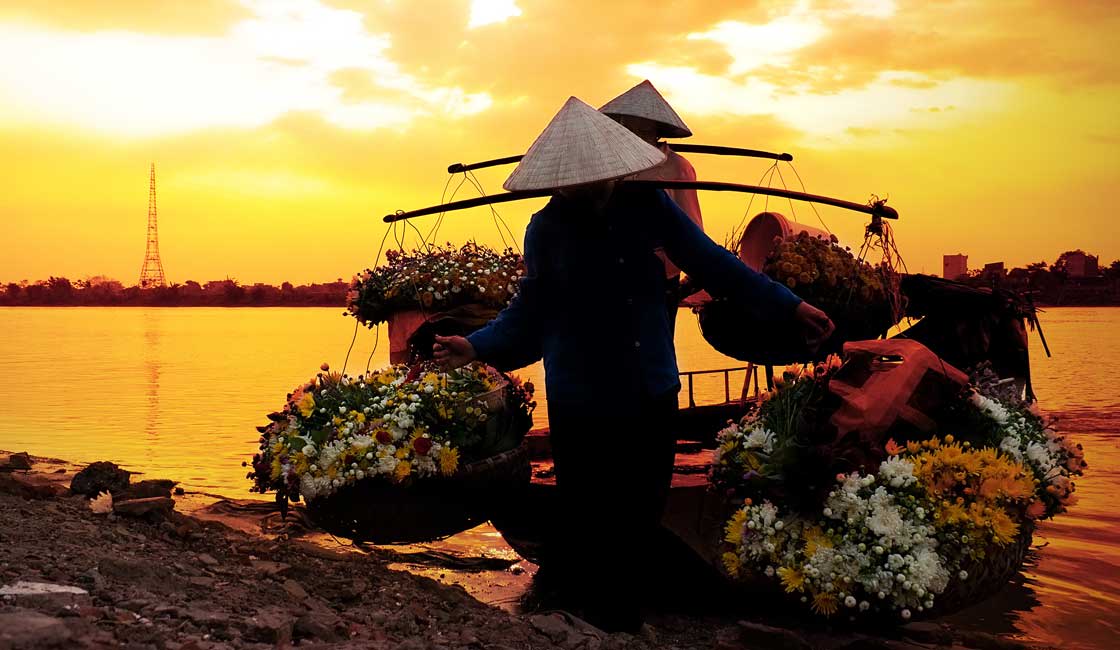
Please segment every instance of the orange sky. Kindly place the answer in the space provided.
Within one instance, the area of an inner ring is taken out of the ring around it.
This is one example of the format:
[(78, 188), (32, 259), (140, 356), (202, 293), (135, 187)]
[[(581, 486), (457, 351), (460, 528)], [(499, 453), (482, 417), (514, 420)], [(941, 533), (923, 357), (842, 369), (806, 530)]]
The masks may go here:
[[(1120, 67), (1114, 52), (1120, 12), (1113, 0), (999, 0), (785, 0), (781, 1), (521, 0), (40, 0), (34, 3), (0, 0), (0, 211), (6, 227), (0, 281), (104, 274), (135, 283), (144, 254), (148, 161), (157, 162), (162, 256), (169, 280), (313, 281), (346, 277), (371, 262), (385, 229), (381, 214), (438, 202), (448, 163), (521, 153), (570, 94), (597, 106), (646, 77), (660, 88), (697, 135), (691, 141), (790, 151), (809, 191), (863, 202), (873, 193), (887, 196), (901, 214), (896, 237), (911, 270), (939, 271), (941, 253), (966, 252), (973, 267), (996, 259), (1019, 265), (1081, 246), (1109, 261), (1120, 256), (1116, 201), (1120, 179)], [(756, 183), (767, 165), (763, 161), (695, 156), (700, 178)], [(501, 243), (487, 211), (477, 210), (448, 216), (440, 239)], [(745, 196), (701, 195), (708, 232), (721, 241), (747, 209)], [(853, 246), (861, 235), (863, 215), (821, 207), (826, 222)], [(501, 213), (519, 237), (537, 201), (503, 206)], [(488, 191), (497, 191), (509, 167), (479, 174)], [(816, 221), (807, 206), (798, 204), (798, 218)]]

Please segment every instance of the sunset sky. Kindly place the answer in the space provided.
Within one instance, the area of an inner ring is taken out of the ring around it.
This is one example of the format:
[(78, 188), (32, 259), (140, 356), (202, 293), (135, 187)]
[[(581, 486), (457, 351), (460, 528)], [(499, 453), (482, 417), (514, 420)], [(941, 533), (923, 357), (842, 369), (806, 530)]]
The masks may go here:
[[(809, 191), (861, 202), (878, 193), (900, 212), (897, 240), (911, 271), (939, 272), (943, 253), (967, 252), (971, 267), (998, 260), (1021, 265), (1081, 246), (1109, 261), (1120, 257), (1120, 68), (1116, 48), (1120, 11), (1114, 0), (780, 0), (679, 0), (178, 0), (0, 0), (0, 209), (5, 229), (0, 281), (104, 275), (135, 283), (144, 253), (149, 161), (157, 164), (162, 259), (170, 282), (232, 277), (244, 282), (331, 281), (371, 264), (386, 227), (382, 214), (438, 203), (449, 163), (522, 153), (570, 94), (598, 106), (646, 77), (661, 90), (696, 134), (690, 142), (789, 151)], [(692, 156), (701, 178), (756, 183), (768, 165), (763, 161)], [(744, 216), (746, 196), (702, 194), (707, 230), (719, 242)], [(488, 211), (450, 214), (439, 239), (502, 243)], [(863, 215), (821, 207), (827, 224), (854, 247), (862, 237)], [(519, 238), (538, 201), (504, 205), (499, 211)], [(498, 192), (509, 167), (479, 173), (487, 192)], [(808, 205), (795, 204), (798, 219), (816, 223)], [(771, 200), (770, 207), (789, 215), (790, 205)], [(429, 216), (416, 224), (425, 233), (433, 223)], [(799, 188), (787, 167), (784, 182)], [(460, 199), (477, 194), (463, 185)]]

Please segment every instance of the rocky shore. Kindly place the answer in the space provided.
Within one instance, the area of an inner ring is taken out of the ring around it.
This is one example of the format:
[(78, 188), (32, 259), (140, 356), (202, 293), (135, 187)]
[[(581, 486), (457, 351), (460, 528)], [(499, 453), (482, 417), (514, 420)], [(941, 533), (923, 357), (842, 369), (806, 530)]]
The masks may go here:
[[(173, 482), (147, 481), (117, 484), (113, 511), (95, 512), (88, 496), (71, 491), (76, 468), (61, 462), (0, 452), (0, 650), (32, 648), (125, 648), (167, 650), (311, 647), (393, 649), (635, 649), (658, 648), (740, 650), (841, 650), (913, 650), (938, 646), (984, 650), (1012, 650), (1028, 647), (1017, 642), (984, 634), (965, 634), (934, 623), (915, 624), (884, 637), (824, 630), (796, 631), (718, 616), (661, 615), (639, 635), (606, 635), (565, 614), (543, 612), (512, 614), (479, 602), (460, 587), (390, 568), (394, 554), (373, 549), (368, 552), (339, 552), (282, 535), (247, 532), (177, 512)], [(79, 493), (98, 489), (96, 481), (86, 487), (78, 480)], [(112, 471), (107, 468), (100, 480), (112, 480)]]

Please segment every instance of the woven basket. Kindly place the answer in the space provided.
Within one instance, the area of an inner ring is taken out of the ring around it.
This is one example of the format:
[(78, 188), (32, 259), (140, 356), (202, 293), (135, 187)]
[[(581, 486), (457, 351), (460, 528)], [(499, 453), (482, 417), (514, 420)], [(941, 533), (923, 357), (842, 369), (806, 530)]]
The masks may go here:
[[(981, 561), (972, 561), (961, 568), (968, 572), (967, 580), (960, 580), (957, 575), (952, 576), (946, 590), (935, 598), (935, 607), (924, 612), (912, 611), (911, 621), (941, 617), (974, 605), (998, 593), (1022, 568), (1032, 544), (1034, 525), (1030, 520), (1021, 522), (1019, 536), (1007, 546), (991, 545), (986, 551), (986, 558)], [(801, 593), (787, 594), (777, 580), (756, 574), (745, 577), (734, 577), (728, 574), (718, 555), (732, 548), (723, 541), (723, 526), (737, 508), (728, 503), (719, 527), (713, 526), (708, 536), (713, 547), (720, 550), (708, 559), (715, 563), (720, 574), (735, 585), (745, 602), (765, 601), (772, 605), (783, 603), (779, 611), (804, 612), (807, 605), (800, 602)], [(865, 626), (897, 625), (906, 622), (895, 612), (877, 612), (873, 610), (857, 616), (855, 624)], [(844, 617), (833, 617), (833, 622), (845, 623)]]
[(985, 560), (972, 562), (963, 568), (968, 572), (969, 578), (963, 581), (954, 577), (945, 591), (936, 598), (933, 610), (926, 616), (941, 616), (969, 607), (996, 594), (1021, 570), (1032, 545), (1034, 527), (1034, 523), (1028, 520), (1020, 523), (1020, 531), (1016, 539), (1006, 546), (989, 546)]
[(523, 442), (518, 448), (462, 466), (452, 477), (435, 477), (396, 483), (380, 478), (368, 478), (306, 503), (308, 513), (317, 526), (335, 535), (378, 544), (397, 544), (427, 542), (456, 534), (485, 522), (509, 495), (522, 489), (529, 483), (531, 471), (527, 446)]

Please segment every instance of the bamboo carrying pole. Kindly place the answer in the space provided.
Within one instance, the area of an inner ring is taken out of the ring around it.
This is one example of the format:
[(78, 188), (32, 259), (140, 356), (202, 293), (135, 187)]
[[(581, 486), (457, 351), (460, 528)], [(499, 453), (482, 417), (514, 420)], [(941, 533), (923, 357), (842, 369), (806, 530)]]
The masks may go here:
[[(870, 204), (861, 204), (834, 198), (777, 188), (713, 181), (647, 180), (629, 180), (620, 182), (630, 185), (666, 189), (721, 191), (758, 194), (827, 205), (889, 219), (898, 219), (899, 215), (895, 209), (880, 202)], [(530, 190), (510, 192), (457, 201), (406, 212), (400, 210), (396, 213), (385, 215), (384, 222), (390, 223), (416, 217), (471, 208), (486, 205), (547, 196), (552, 194), (554, 190)]]
[[(718, 155), (762, 158), (788, 162), (793, 161), (793, 156), (788, 153), (778, 153), (742, 148), (713, 145), (674, 143), (669, 146), (673, 151), (687, 153), (700, 153)], [(447, 171), (451, 174), (460, 173), (485, 168), (516, 163), (521, 161), (522, 155), (515, 155), (506, 157), (472, 163), (454, 163), (448, 166)]]

